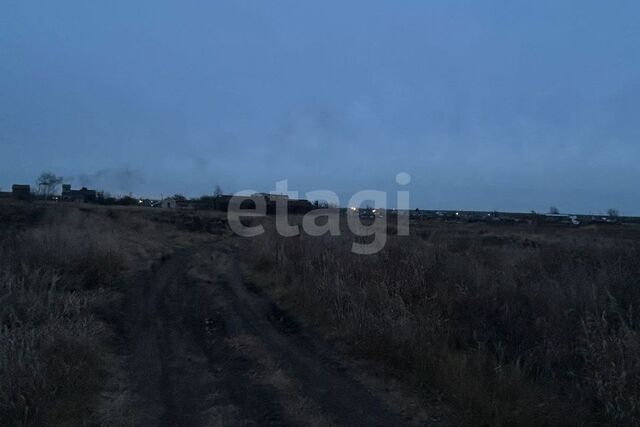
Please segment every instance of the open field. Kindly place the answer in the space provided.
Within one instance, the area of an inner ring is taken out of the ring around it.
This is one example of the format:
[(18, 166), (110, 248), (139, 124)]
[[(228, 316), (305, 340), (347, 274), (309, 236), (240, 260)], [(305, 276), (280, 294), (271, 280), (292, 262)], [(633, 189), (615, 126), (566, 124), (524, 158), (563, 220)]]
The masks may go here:
[(386, 248), (374, 256), (357, 256), (350, 252), (352, 237), (348, 235), (336, 238), (278, 238), (274, 232), (246, 242), (260, 278), (282, 303), (346, 351), (361, 358), (375, 361), (423, 391), (425, 399), (442, 398), (452, 405), (453, 418), (467, 425), (583, 425), (591, 423), (634, 424), (640, 421), (640, 341), (636, 311), (640, 303), (640, 226), (589, 226), (578, 228), (555, 226), (466, 224), (423, 222), (414, 223), (409, 237), (390, 236)]
[(63, 204), (1, 202), (0, 213), (0, 425), (542, 425), (637, 424), (640, 414), (640, 341), (636, 311), (640, 303), (640, 227), (609, 225), (572, 228), (528, 225), (449, 224), (425, 221), (413, 223), (410, 237), (396, 236), (392, 225), (385, 249), (365, 257), (350, 252), (353, 236), (283, 238), (274, 233), (272, 217), (260, 219), (268, 233), (246, 240), (232, 235), (222, 213)]

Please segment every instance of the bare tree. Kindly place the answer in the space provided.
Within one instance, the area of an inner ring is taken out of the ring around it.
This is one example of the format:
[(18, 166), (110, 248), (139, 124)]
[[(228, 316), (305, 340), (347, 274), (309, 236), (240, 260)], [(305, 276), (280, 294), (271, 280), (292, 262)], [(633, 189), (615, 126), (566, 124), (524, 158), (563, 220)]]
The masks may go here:
[(613, 208), (609, 208), (607, 211), (608, 216), (613, 218), (617, 218), (619, 216), (619, 212), (617, 209)]
[(549, 213), (553, 215), (555, 215), (559, 214), (559, 209), (557, 207), (553, 206), (552, 205), (549, 209)]
[(38, 177), (36, 182), (40, 193), (47, 199), (53, 194), (55, 193), (56, 189), (63, 181), (63, 177), (57, 176), (51, 172), (44, 172)]
[(216, 197), (217, 198), (222, 196), (223, 195), (223, 191), (220, 185), (216, 185), (214, 191), (214, 197)]

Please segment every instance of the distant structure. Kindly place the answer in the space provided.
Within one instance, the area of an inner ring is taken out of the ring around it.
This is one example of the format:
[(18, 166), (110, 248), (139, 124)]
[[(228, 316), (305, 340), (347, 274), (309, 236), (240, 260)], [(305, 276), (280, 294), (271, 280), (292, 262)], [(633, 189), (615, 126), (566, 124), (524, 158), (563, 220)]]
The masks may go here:
[(264, 197), (266, 205), (267, 214), (271, 215), (276, 213), (276, 205), (278, 201), (284, 201), (286, 204), (288, 213), (293, 214), (304, 214), (314, 209), (313, 205), (310, 201), (302, 199), (290, 199), (288, 195), (265, 193), (257, 193), (251, 197)]
[(11, 192), (0, 192), (0, 198), (8, 199), (25, 200), (29, 200), (31, 197), (31, 190), (30, 185), (26, 185), (14, 184)]
[(21, 200), (27, 200), (31, 198), (31, 190), (30, 185), (27, 185), (16, 184), (12, 185), (12, 195), (14, 199)]
[(160, 201), (159, 206), (160, 207), (164, 209), (172, 209), (177, 207), (176, 204), (176, 200), (173, 198), (167, 198)]
[(69, 184), (63, 184), (62, 191), (61, 200), (69, 202), (73, 202), (86, 203), (92, 202), (96, 200), (97, 194), (96, 190), (91, 190), (84, 187), (78, 190), (73, 190)]
[(266, 193), (256, 193), (250, 196), (228, 195), (219, 195), (211, 197), (207, 196), (203, 197), (198, 200), (193, 200), (189, 201), (189, 206), (196, 209), (211, 209), (225, 212), (229, 210), (230, 201), (233, 197), (242, 209), (256, 209), (256, 200), (263, 198), (266, 206), (266, 213), (270, 215), (275, 214), (277, 201), (282, 201), (286, 202), (288, 212), (292, 214), (304, 214), (314, 209), (313, 204), (307, 200), (290, 199), (287, 195), (282, 195)]
[(577, 215), (561, 214), (554, 214), (550, 213), (545, 215), (545, 221), (548, 223), (557, 223), (575, 225), (580, 225), (580, 221), (578, 219)]
[(296, 200), (289, 199), (287, 203), (288, 212), (292, 214), (305, 214), (315, 209), (313, 205), (310, 201), (304, 199), (300, 199)]
[(171, 198), (166, 198), (160, 201), (158, 205), (161, 208), (165, 209), (188, 208), (192, 207), (188, 200), (173, 198), (175, 197), (169, 197)]
[(267, 203), (273, 202), (274, 203), (279, 200), (281, 200), (288, 201), (289, 199), (288, 195), (275, 194), (267, 193), (257, 193), (252, 196), (260, 197), (264, 197)]

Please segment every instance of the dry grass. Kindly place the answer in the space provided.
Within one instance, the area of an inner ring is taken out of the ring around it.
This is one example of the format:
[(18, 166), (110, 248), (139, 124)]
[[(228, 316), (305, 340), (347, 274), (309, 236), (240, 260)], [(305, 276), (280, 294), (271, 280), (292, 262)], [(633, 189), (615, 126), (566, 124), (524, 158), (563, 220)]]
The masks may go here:
[(220, 213), (170, 212), (154, 209), (42, 203), (24, 203), (0, 201), (0, 425), (118, 425), (140, 419), (143, 414), (129, 414), (127, 382), (117, 352), (118, 338), (111, 328), (119, 328), (123, 290), (141, 272), (147, 271), (155, 260), (178, 247), (209, 240), (227, 232)]
[[(3, 232), (0, 247), (0, 425), (35, 425), (88, 424), (103, 378), (106, 352), (105, 341), (109, 334), (107, 326), (93, 315), (94, 309), (103, 303), (107, 290), (119, 280), (123, 265), (117, 243), (110, 233), (96, 232), (96, 225), (80, 216), (65, 213), (62, 225), (45, 221), (24, 231)], [(20, 224), (20, 217), (13, 217), (11, 224)]]
[(281, 402), (282, 407), (285, 408), (290, 418), (298, 425), (330, 427), (336, 424), (324, 414), (315, 400), (300, 394), (300, 385), (280, 366), (280, 362), (270, 353), (258, 336), (247, 334), (241, 334), (227, 340), (233, 350), (250, 360), (257, 366), (253, 380), (270, 387), (274, 390)]
[[(275, 283), (281, 300), (327, 335), (340, 340), (358, 355), (382, 363), (419, 388), (440, 393), (456, 408), (462, 423), (499, 425), (636, 424), (640, 423), (640, 336), (636, 311), (640, 305), (640, 239), (629, 238), (626, 231), (611, 228), (606, 234), (585, 230), (530, 232), (523, 228), (444, 226), (413, 228), (411, 237), (390, 236), (385, 250), (373, 256), (360, 256), (350, 253), (352, 236), (313, 238), (306, 236), (282, 239), (270, 234), (249, 241), (251, 262)], [(108, 208), (47, 209), (26, 204), (0, 208), (0, 425), (35, 425), (86, 424), (95, 422), (95, 407), (108, 365), (110, 329), (98, 316), (125, 271), (148, 268), (148, 263), (173, 246), (204, 241), (226, 231), (216, 216), (187, 215), (183, 218), (154, 211)]]
[(329, 238), (300, 237), (285, 239), (269, 234), (251, 241), (253, 264), (274, 280), (283, 301), (327, 334), (342, 340), (358, 355), (383, 362), (422, 389), (441, 391), (457, 410), (464, 424), (517, 425), (582, 425), (592, 423), (627, 425), (640, 423), (640, 340), (636, 311), (640, 305), (640, 241), (575, 234), (567, 236), (532, 234), (515, 229), (498, 233), (473, 228), (440, 226), (430, 229), (414, 229), (411, 237), (390, 236), (386, 249), (374, 256), (360, 256), (350, 253), (351, 237)]

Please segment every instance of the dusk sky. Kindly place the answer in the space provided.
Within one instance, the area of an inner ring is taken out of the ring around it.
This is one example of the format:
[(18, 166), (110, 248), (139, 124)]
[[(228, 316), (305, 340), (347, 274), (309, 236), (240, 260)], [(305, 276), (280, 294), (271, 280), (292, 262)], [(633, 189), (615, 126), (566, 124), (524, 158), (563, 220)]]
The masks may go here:
[[(564, 212), (602, 212), (615, 207), (625, 214), (640, 214), (640, 2), (634, 1), (265, 1), (3, 1), (0, 7), (0, 186), (6, 190), (13, 183), (33, 183), (40, 172), (53, 171), (77, 187), (84, 185), (118, 194), (132, 193), (155, 198), (177, 192), (194, 197), (212, 192), (217, 183), (228, 193), (246, 189), (270, 191), (277, 180), (288, 179), (290, 189), (302, 192), (326, 188), (339, 194), (344, 206), (351, 194), (367, 188), (386, 191), (409, 190), (413, 207), (444, 209), (546, 211), (552, 204)], [(411, 174), (411, 184), (402, 188), (394, 182), (399, 171)]]

